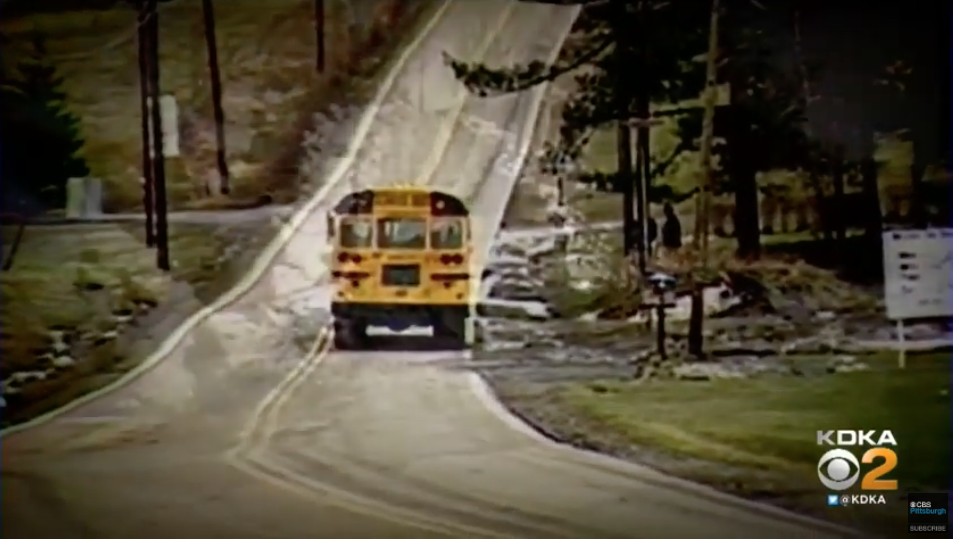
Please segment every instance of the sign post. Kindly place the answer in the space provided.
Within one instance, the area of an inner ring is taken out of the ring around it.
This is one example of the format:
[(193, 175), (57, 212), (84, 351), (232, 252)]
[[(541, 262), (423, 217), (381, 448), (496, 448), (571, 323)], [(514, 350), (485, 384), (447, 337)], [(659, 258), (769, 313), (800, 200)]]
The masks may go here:
[(898, 349), (898, 365), (901, 369), (906, 367), (907, 342), (904, 333), (904, 321), (911, 319), (953, 316), (953, 252), (953, 228), (931, 228), (887, 231), (882, 234), (884, 264), (884, 294), (887, 318), (896, 322)]

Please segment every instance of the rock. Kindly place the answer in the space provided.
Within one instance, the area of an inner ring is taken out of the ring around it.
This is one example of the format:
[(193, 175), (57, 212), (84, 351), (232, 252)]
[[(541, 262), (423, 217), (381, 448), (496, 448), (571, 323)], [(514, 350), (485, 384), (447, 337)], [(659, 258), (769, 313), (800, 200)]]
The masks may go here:
[(836, 318), (836, 313), (829, 311), (820, 311), (820, 312), (815, 313), (814, 319), (821, 321), (828, 321), (832, 320)]

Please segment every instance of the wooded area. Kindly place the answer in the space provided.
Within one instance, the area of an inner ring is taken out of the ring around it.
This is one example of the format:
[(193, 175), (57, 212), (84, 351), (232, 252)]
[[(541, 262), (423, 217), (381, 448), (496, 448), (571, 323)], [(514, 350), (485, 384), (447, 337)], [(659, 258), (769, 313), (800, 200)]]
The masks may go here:
[[(806, 0), (762, 4), (756, 0), (692, 0), (685, 2), (606, 0), (582, 0), (544, 3), (583, 4), (582, 16), (558, 61), (501, 68), (447, 58), (458, 79), (477, 95), (488, 96), (521, 91), (566, 75), (575, 76), (574, 90), (563, 107), (559, 141), (547, 148), (542, 168), (582, 183), (598, 183), (605, 189), (623, 194), (624, 247), (627, 255), (635, 250), (640, 271), (645, 273), (646, 226), (649, 201), (679, 200), (692, 195), (664, 185), (666, 168), (684, 152), (698, 152), (701, 161), (695, 187), (695, 223), (692, 245), (699, 271), (706, 267), (713, 195), (730, 194), (734, 200), (733, 218), (737, 257), (752, 261), (762, 254), (759, 192), (774, 187), (759, 187), (759, 174), (780, 169), (797, 171), (811, 193), (827, 240), (841, 242), (846, 239), (846, 214), (858, 214), (867, 252), (879, 250), (884, 219), (878, 185), (875, 139), (884, 133), (899, 133), (913, 142), (915, 157), (909, 176), (911, 200), (905, 215), (888, 215), (894, 223), (918, 226), (949, 224), (949, 203), (927, 199), (923, 178), (928, 165), (949, 164), (947, 128), (922, 122), (924, 97), (932, 95), (905, 56), (915, 54), (895, 37), (900, 24), (921, 24), (920, 33), (937, 31), (948, 7), (933, 3), (914, 21), (895, 14), (881, 38), (887, 45), (866, 51), (874, 59), (857, 58), (859, 83), (830, 92), (830, 84), (817, 90), (825, 75), (824, 41), (817, 30), (807, 37), (801, 29), (805, 11), (815, 20), (831, 19), (825, 8)], [(613, 174), (595, 173), (577, 166), (588, 142), (609, 125), (617, 131), (617, 169)], [(671, 155), (653, 157), (648, 150), (653, 125), (666, 116), (676, 118), (679, 142)], [(948, 67), (948, 46), (934, 65), (916, 65), (917, 73)], [(938, 99), (927, 112), (935, 125), (948, 117)], [(859, 32), (873, 33), (877, 24), (865, 30), (863, 14), (854, 12)], [(727, 103), (716, 107), (715, 96), (719, 87), (727, 89)], [(857, 186), (860, 196), (846, 197), (847, 186)], [(939, 187), (949, 195), (949, 177)], [(881, 23), (892, 15), (880, 8)], [(878, 9), (864, 9), (870, 18)]]

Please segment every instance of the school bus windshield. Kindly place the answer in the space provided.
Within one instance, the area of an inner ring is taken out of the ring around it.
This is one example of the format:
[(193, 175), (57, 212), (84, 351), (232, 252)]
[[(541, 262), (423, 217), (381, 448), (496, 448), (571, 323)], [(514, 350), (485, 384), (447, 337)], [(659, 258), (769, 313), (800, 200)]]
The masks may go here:
[(373, 233), (372, 225), (369, 219), (353, 218), (347, 218), (342, 220), (340, 231), (341, 238), (340, 241), (341, 246), (347, 248), (368, 248), (372, 247)]
[(426, 249), (427, 223), (425, 219), (415, 218), (382, 218), (377, 220), (377, 247), (384, 249)]
[(430, 236), (430, 240), (431, 248), (439, 250), (457, 250), (463, 248), (464, 237), (463, 220), (454, 218), (455, 219), (436, 219), (431, 223)]

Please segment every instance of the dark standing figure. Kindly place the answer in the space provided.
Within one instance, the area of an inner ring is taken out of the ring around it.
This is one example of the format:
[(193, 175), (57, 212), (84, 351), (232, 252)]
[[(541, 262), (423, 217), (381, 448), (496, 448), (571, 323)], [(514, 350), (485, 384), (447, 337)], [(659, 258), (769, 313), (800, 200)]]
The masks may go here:
[(682, 233), (681, 225), (678, 217), (670, 203), (665, 203), (663, 209), (665, 220), (662, 227), (661, 241), (663, 249), (666, 255), (674, 255), (682, 245), (681, 237)]

